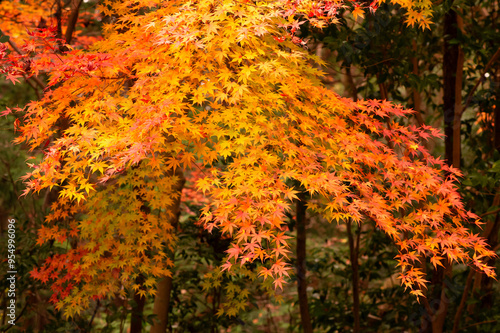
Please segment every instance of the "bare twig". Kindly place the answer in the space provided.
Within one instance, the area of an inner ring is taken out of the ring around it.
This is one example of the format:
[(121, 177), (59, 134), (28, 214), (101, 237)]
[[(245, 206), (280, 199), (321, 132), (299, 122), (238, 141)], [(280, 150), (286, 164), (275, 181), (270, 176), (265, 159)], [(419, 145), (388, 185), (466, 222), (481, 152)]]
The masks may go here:
[(26, 302), (23, 308), (19, 314), (14, 321), (14, 325), (12, 325), (2, 332), (7, 332), (9, 330), (13, 327), (14, 327), (16, 322), (22, 317), (27, 307), (28, 303), (29, 302)]
[(485, 214), (480, 215), (480, 217), (484, 217), (490, 215), (495, 214), (499, 212), (500, 212), (500, 208), (498, 208), (498, 209), (484, 213)]
[(484, 321), (472, 324), (465, 327), (464, 328), (464, 329), (479, 325), (484, 324), (497, 322), (497, 320), (486, 320), (488, 321)]
[(92, 324), (95, 317), (97, 313), (98, 309), (100, 305), (100, 300), (97, 300), (95, 309), (91, 318), (89, 322), (89, 333), (92, 329)]
[(464, 106), (461, 111), (462, 113), (466, 110), (470, 103), (472, 99), (474, 93), (480, 84), (484, 81), (486, 72), (488, 71), (493, 64), (500, 56), (500, 47), (499, 47), (487, 64), (483, 70), (481, 76), (473, 88), (469, 93), (466, 99), (466, 102)]

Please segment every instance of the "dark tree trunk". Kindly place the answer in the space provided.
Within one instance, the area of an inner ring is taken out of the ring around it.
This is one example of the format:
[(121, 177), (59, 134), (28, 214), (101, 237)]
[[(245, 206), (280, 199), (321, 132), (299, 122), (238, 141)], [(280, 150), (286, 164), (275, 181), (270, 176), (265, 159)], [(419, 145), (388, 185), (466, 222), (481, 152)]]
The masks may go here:
[[(461, 150), (461, 134), (462, 96), (461, 98), (463, 75), (463, 65), (464, 57), (460, 46), (456, 41), (462, 26), (462, 21), (457, 12), (450, 7), (444, 17), (443, 27), (444, 41), (443, 66), (443, 101), (445, 144), (445, 159), (447, 164), (456, 168), (460, 168)], [(445, 268), (438, 267), (433, 273), (426, 300), (424, 300), (426, 305), (427, 315), (422, 318), (421, 332), (442, 333), (448, 310), (449, 301), (445, 292), (445, 278), (451, 271), (451, 265)], [(452, 0), (450, 6), (454, 3)]]
[(462, 20), (453, 9), (449, 9), (444, 18), (444, 43), (443, 66), (443, 104), (444, 118), (445, 142), (445, 158), (448, 164), (460, 169), (461, 148), (460, 135), (461, 117), (462, 111), (461, 107), (462, 101), (461, 97), (463, 68), (463, 53), (459, 45), (456, 41), (462, 25)]
[(456, 75), (458, 55), (458, 44), (450, 44), (450, 40), (457, 38), (457, 13), (451, 9), (444, 15), (444, 43), (443, 66), (443, 103), (444, 119), (445, 145), (445, 157), (448, 164), (452, 166), (453, 160), (453, 126), (455, 115), (455, 93)]
[[(143, 324), (143, 312), (146, 300), (146, 297), (144, 296), (141, 297), (138, 293), (135, 293), (133, 298), (134, 302), (132, 309), (131, 316), (130, 333), (141, 333)], [(141, 274), (136, 280), (136, 284), (141, 285), (145, 281)]]
[(346, 226), (347, 229), (349, 245), (351, 266), (352, 270), (353, 304), (353, 314), (354, 320), (353, 333), (361, 333), (360, 324), (360, 303), (359, 278), (359, 265), (358, 261), (359, 253), (359, 246), (361, 230), (358, 230), (357, 236), (355, 241), (354, 239), (351, 227), (352, 227), (352, 223), (349, 219)]
[[(496, 149), (500, 152), (500, 106), (498, 102), (498, 100), (496, 106), (494, 110), (494, 144)], [(500, 75), (496, 75), (494, 83), (496, 88), (496, 96), (500, 96)], [(498, 59), (498, 58), (500, 54), (500, 48), (499, 48), (492, 59)]]
[(306, 268), (306, 197), (304, 193), (301, 193), (297, 201), (296, 208), (297, 245), (296, 247), (297, 263), (297, 286), (302, 327), (304, 333), (312, 333), (313, 331), (308, 305), (307, 291)]

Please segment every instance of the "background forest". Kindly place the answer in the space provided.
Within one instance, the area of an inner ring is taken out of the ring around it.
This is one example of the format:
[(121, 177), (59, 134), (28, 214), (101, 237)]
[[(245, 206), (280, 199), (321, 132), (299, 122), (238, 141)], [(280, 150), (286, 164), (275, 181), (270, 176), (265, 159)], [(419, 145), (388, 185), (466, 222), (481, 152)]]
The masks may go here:
[[(270, 281), (257, 283), (256, 265), (234, 266), (233, 274), (221, 273), (231, 241), (216, 228), (210, 233), (199, 224), (199, 216), (208, 199), (195, 190), (195, 181), (202, 176), (193, 168), (186, 176), (177, 217), (170, 217), (178, 241), (167, 252), (173, 263), (171, 278), (166, 278), (161, 286), (170, 292), (164, 304), (168, 332), (500, 332), (500, 303), (498, 282), (464, 264), (444, 265), (421, 264), (430, 278), (420, 302), (406, 291), (398, 279), (398, 250), (388, 235), (371, 223), (327, 223), (323, 217), (309, 211), (301, 200), (285, 218), (291, 236), (289, 263), (305, 274), (292, 274), (282, 289), (273, 289)], [(406, 10), (393, 3), (347, 2), (336, 14), (337, 22), (320, 29), (307, 22), (299, 26), (294, 35), (303, 41), (304, 48), (325, 62), (310, 61), (309, 67), (324, 70), (323, 84), (340, 95), (356, 101), (366, 99), (388, 100), (414, 110), (414, 114), (399, 120), (400, 126), (428, 125), (442, 129), (446, 137), (421, 143), (435, 156), (439, 156), (463, 173), (459, 186), (465, 208), (480, 216), (484, 224), (481, 228), (472, 225), (473, 233), (480, 233), (495, 252), (499, 253), (500, 211), (500, 4), (498, 0), (445, 0), (432, 2), (433, 13), (429, 30), (407, 25)], [(51, 301), (54, 290), (31, 273), (47, 258), (67, 251), (74, 244), (50, 240), (40, 245), (36, 237), (58, 193), (47, 190), (21, 197), (25, 187), (20, 178), (31, 171), (25, 161), (34, 154), (39, 161), (44, 154), (44, 146), (29, 152), (27, 144), (15, 144), (17, 113), (0, 117), (0, 250), (2, 260), (0, 264), (0, 332), (162, 332), (155, 324), (155, 297), (134, 295), (132, 291), (115, 293), (113, 297), (91, 300), (87, 309), (67, 319)], [(45, 1), (2, 0), (0, 6), (0, 46), (17, 53), (28, 28), (54, 26), (61, 39), (78, 49), (102, 39), (104, 25), (117, 19), (97, 9), (97, 0)], [(14, 86), (6, 73), (0, 80), (0, 112), (40, 99), (51, 77), (43, 73), (36, 77), (21, 77)], [(7, 237), (7, 222), (10, 217), (17, 221), (16, 245), (17, 271), (17, 317), (15, 327), (7, 324)], [(486, 264), (499, 268), (498, 258), (493, 258)], [(356, 5), (366, 9), (363, 15), (354, 12)], [(140, 290), (145, 282), (138, 277), (135, 282)]]

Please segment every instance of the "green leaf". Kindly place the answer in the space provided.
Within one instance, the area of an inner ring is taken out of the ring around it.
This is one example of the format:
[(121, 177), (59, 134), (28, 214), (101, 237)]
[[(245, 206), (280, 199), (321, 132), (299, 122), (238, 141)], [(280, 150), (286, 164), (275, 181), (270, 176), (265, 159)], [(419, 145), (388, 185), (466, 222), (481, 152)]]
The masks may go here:
[(10, 37), (11, 36), (3, 35), (0, 37), (0, 43), (5, 43), (9, 41)]
[(487, 171), (489, 172), (496, 173), (500, 172), (500, 161), (495, 161), (490, 170)]

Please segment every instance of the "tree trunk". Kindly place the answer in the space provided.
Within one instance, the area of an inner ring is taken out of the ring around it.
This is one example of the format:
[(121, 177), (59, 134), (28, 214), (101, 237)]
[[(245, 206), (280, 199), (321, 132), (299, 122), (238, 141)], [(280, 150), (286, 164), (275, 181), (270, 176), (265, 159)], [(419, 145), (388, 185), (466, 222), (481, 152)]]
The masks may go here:
[(302, 328), (304, 333), (312, 333), (313, 331), (308, 306), (306, 272), (306, 197), (304, 193), (300, 193), (297, 201), (296, 208), (297, 245), (296, 247), (297, 257), (297, 286), (301, 319)]
[[(130, 333), (141, 333), (143, 325), (143, 312), (146, 300), (146, 297), (139, 294), (139, 289), (134, 294), (133, 298), (134, 302), (132, 308), (131, 314), (130, 329)], [(145, 214), (151, 214), (151, 209), (148, 204), (140, 193), (140, 187), (134, 186), (135, 195), (137, 199), (141, 204), (140, 211)], [(143, 274), (139, 274), (135, 281), (136, 284), (140, 286), (141, 290), (143, 288), (144, 278)], [(139, 167), (139, 165), (131, 167), (135, 169)]]
[[(415, 115), (417, 122), (419, 126), (425, 125), (424, 119), (421, 113), (421, 96), (419, 90), (413, 87), (412, 92), (413, 108), (415, 111)], [(420, 73), (418, 64), (418, 60), (416, 56), (411, 57), (412, 67), (412, 73), (418, 77), (420, 76)], [(418, 49), (416, 40), (412, 40), (412, 49), (415, 55), (417, 55)]]
[(354, 320), (353, 333), (361, 333), (360, 324), (360, 303), (359, 294), (360, 296), (359, 287), (359, 265), (358, 261), (359, 251), (359, 246), (361, 230), (358, 230), (356, 241), (354, 239), (351, 228), (352, 226), (351, 220), (347, 220), (347, 229), (349, 245), (351, 266), (352, 268), (353, 305), (353, 312)]
[[(500, 152), (500, 108), (497, 101), (497, 104), (494, 110), (494, 145), (496, 149), (496, 150)], [(496, 96), (500, 96), (500, 76), (498, 73), (495, 77), (495, 81), (494, 82), (496, 89)], [(500, 55), (500, 47), (496, 52), (492, 59), (497, 59)]]
[(153, 313), (157, 316), (155, 320), (155, 324), (151, 328), (150, 333), (162, 333), (166, 332), (168, 323), (168, 316), (169, 308), (172, 286), (172, 277), (166, 277), (158, 282), (157, 287), (157, 292), (154, 303)]
[[(462, 89), (464, 56), (460, 46), (456, 41), (463, 24), (462, 20), (458, 15), (456, 11), (450, 8), (446, 13), (444, 17), (443, 30), (444, 45), (443, 62), (443, 101), (444, 121), (445, 143), (445, 159), (447, 164), (456, 168), (460, 169), (461, 149), (461, 130), (462, 100), (461, 95)], [(443, 330), (445, 319), (447, 315), (449, 302), (445, 292), (445, 276), (451, 272), (451, 266), (444, 268), (438, 267), (433, 273), (431, 280), (431, 285), (427, 296), (428, 300), (423, 300), (426, 304), (427, 316), (422, 317), (422, 323), (421, 332), (441, 333)]]
[[(157, 283), (156, 294), (153, 309), (153, 314), (157, 316), (150, 330), (150, 333), (163, 333), (167, 332), (169, 308), (171, 296), (172, 284), (172, 277), (165, 277)], [(184, 186), (185, 180), (181, 171), (177, 170), (174, 174), (180, 178), (180, 180), (172, 192), (176, 195), (176, 198), (169, 207), (166, 207), (166, 211), (169, 212), (168, 222), (172, 225), (174, 230), (177, 228), (180, 211), (181, 193)], [(173, 261), (173, 253), (170, 254)]]
[(426, 310), (426, 314), (422, 317), (422, 321), (420, 331), (422, 333), (442, 333), (450, 301), (446, 295), (445, 288), (446, 290), (446, 277), (451, 275), (452, 265), (446, 263), (444, 268), (440, 267), (434, 270), (429, 288), (429, 292), (423, 300)]
[(346, 91), (346, 95), (351, 97), (355, 102), (358, 101), (357, 94), (357, 88), (352, 75), (351, 69), (351, 65), (348, 65), (345, 70), (345, 74), (342, 78), (343, 83)]
[[(138, 293), (135, 293), (133, 298), (134, 302), (132, 309), (131, 316), (130, 333), (141, 333), (143, 324), (143, 312), (145, 304), (146, 299), (145, 295), (141, 297)], [(136, 284), (141, 285), (143, 284), (144, 280), (143, 276), (141, 274), (136, 280)]]
[(445, 142), (445, 157), (448, 164), (460, 169), (460, 159), (461, 155), (460, 142), (460, 130), (462, 109), (461, 108), (462, 100), (461, 96), (463, 69), (463, 53), (458, 43), (449, 43), (454, 39), (456, 39), (463, 24), (461, 19), (453, 9), (449, 9), (444, 18), (444, 43), (443, 66), (443, 102), (444, 118)]

